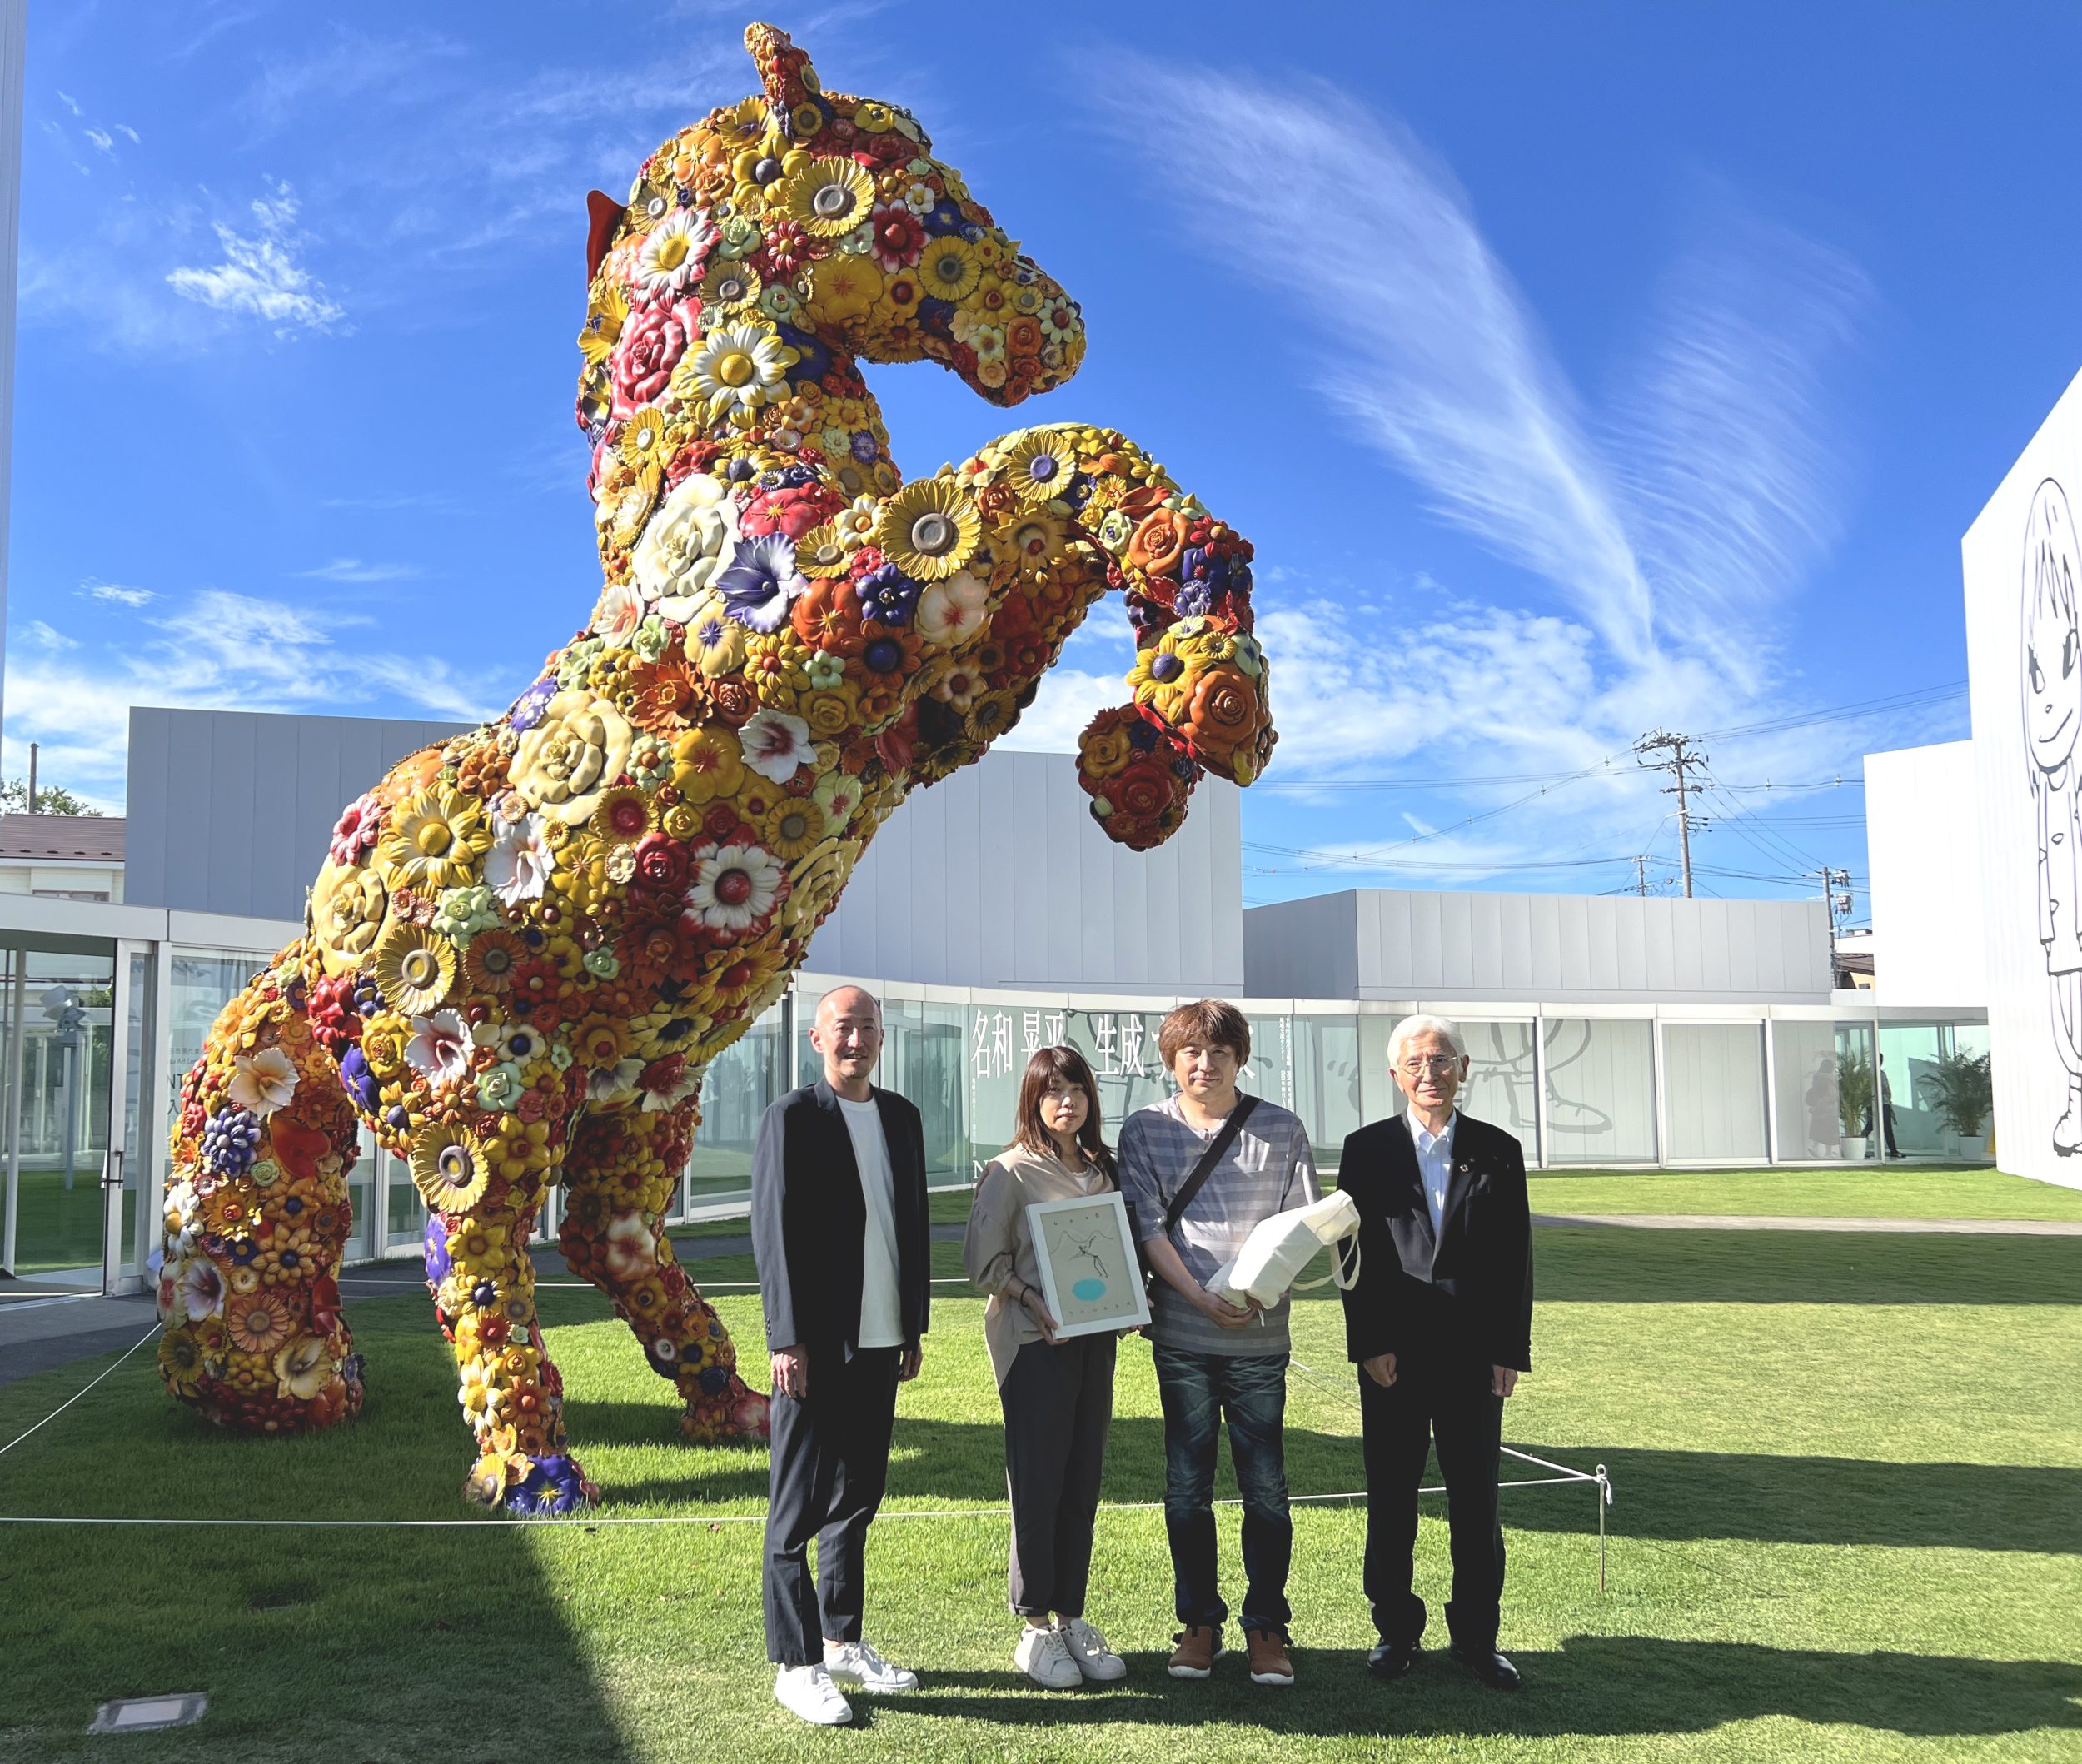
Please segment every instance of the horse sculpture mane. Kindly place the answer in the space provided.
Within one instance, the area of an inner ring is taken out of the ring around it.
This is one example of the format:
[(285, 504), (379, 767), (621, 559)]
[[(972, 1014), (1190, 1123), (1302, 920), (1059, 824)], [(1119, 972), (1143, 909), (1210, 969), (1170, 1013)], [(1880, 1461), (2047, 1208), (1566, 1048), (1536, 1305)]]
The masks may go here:
[(662, 1223), (690, 1148), (705, 1068), (785, 989), (868, 840), (910, 791), (976, 760), (1012, 725), (1093, 601), (1122, 589), (1138, 640), (1130, 704), (1099, 714), (1080, 740), (1079, 775), (1108, 835), (1141, 849), (1174, 831), (1203, 769), (1248, 785), (1271, 751), (1264, 660), (1251, 633), (1249, 547), (1118, 432), (1066, 423), (1014, 432), (939, 475), (904, 485), (857, 361), (938, 360), (989, 402), (1011, 406), (1074, 373), (1086, 341), (1078, 306), (1019, 251), (900, 107), (824, 92), (803, 52), (772, 27), (745, 33), (765, 89), (668, 140), (642, 167), (625, 204), (594, 194), (578, 417), (589, 438), (604, 586), (590, 620), (501, 719), (406, 759), (343, 811), (310, 899), (306, 933), (224, 1009), (181, 1089), (165, 1201), (160, 1364), (171, 1390), (215, 1422), (271, 1433), (326, 1426), (356, 1413), (365, 1388), (337, 1287), (360, 1124), (408, 1163), (429, 1208), (426, 1268), (477, 1447), (468, 1493), (517, 1512), (562, 1512), (597, 1498), (567, 1445), (559, 1376), (544, 1347), (527, 1246), (548, 1187), (565, 1187), (560, 1246), (572, 1271), (605, 1291), (683, 1398), (688, 1438), (763, 1436), (766, 1400), (743, 1383), (725, 1328), (676, 1264)]

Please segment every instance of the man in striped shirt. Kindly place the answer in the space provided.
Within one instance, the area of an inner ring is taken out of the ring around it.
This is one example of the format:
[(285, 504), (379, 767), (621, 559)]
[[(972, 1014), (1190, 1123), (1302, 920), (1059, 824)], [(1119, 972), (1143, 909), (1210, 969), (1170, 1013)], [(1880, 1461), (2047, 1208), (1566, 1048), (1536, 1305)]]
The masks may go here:
[(1121, 1185), (1158, 1281), (1152, 1299), (1153, 1353), (1164, 1416), (1167, 1463), (1166, 1517), (1181, 1632), (1168, 1666), (1173, 1677), (1207, 1678), (1219, 1653), (1228, 1610), (1218, 1588), (1213, 1493), (1219, 1428), (1225, 1415), (1243, 1509), (1242, 1546), (1248, 1588), (1240, 1614), (1253, 1682), (1273, 1687), (1293, 1684), (1286, 1586), (1293, 1538), (1283, 1464), (1283, 1423), (1290, 1302), (1238, 1308), (1208, 1291), (1205, 1284), (1263, 1218), (1320, 1198), (1312, 1153), (1303, 1124), (1290, 1110), (1258, 1099), (1169, 1233), (1163, 1228), (1167, 1210), (1241, 1102), (1236, 1080), (1251, 1050), (1248, 1022), (1233, 1004), (1206, 999), (1172, 1011), (1159, 1029), (1159, 1054), (1180, 1089), (1165, 1101), (1138, 1110), (1123, 1124), (1118, 1157)]

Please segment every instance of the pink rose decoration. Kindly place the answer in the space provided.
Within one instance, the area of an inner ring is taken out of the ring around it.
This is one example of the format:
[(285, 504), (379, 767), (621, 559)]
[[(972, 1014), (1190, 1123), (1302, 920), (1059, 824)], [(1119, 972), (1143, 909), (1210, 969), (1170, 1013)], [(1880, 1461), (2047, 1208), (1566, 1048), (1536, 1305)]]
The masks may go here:
[(643, 306), (630, 314), (609, 359), (613, 388), (613, 414), (624, 419), (661, 393), (687, 346), (699, 308), (684, 301), (671, 306)]
[(355, 865), (376, 843), (381, 833), (381, 813), (372, 795), (366, 793), (345, 808), (336, 825), (330, 844), (330, 855), (336, 863), (343, 866)]

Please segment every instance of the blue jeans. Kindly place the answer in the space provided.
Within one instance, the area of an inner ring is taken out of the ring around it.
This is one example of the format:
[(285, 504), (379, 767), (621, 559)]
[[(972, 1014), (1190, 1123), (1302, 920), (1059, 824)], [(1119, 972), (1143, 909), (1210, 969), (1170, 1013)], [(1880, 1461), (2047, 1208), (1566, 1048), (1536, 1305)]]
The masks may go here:
[(1218, 1590), (1213, 1488), (1220, 1425), (1225, 1415), (1243, 1509), (1242, 1548), (1247, 1587), (1240, 1618), (1243, 1627), (1287, 1629), (1292, 1613), (1284, 1592), (1292, 1557), (1293, 1530), (1283, 1463), (1283, 1417), (1288, 1353), (1235, 1357), (1195, 1353), (1157, 1344), (1153, 1350), (1164, 1419), (1167, 1467), (1166, 1524), (1174, 1571), (1176, 1616), (1182, 1625), (1220, 1627), (1229, 1613)]

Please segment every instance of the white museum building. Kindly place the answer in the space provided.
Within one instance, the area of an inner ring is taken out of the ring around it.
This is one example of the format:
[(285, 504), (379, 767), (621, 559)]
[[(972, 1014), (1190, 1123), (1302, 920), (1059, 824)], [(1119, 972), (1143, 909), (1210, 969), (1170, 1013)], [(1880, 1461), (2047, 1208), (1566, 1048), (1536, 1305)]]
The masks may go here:
[[(1211, 779), (1178, 836), (1147, 855), (1111, 844), (1091, 821), (1068, 755), (1002, 752), (909, 799), (869, 847), (794, 989), (709, 1070), (700, 1134), (680, 1188), (681, 1216), (743, 1210), (755, 1125), (769, 1101), (816, 1069), (804, 1036), (809, 1008), (829, 984), (859, 980), (884, 998), (889, 1035), (881, 1079), (921, 1106), (934, 1180), (963, 1185), (1007, 1139), (1019, 1075), (1032, 1049), (1067, 1039), (1092, 1059), (1110, 1120), (1163, 1093), (1155, 1031), (1172, 1004), (1210, 994), (1237, 999), (1252, 1019), (1254, 1049), (1246, 1085), (1299, 1111), (1327, 1171), (1350, 1130), (1395, 1107), (1385, 1044), (1396, 1019), (1418, 1009), (1457, 1019), (1475, 1056), (1468, 1111), (1509, 1126), (1537, 1166), (1726, 1166), (1879, 1159), (1889, 1134), (1906, 1159), (1979, 1157), (1925, 1095), (1926, 1073), (1987, 1049), (1986, 1012), (1965, 979), (1895, 999), (1889, 970), (1878, 990), (1835, 991), (1824, 903), (1358, 890), (1245, 909), (1238, 791)], [(17, 1278), (132, 1291), (142, 1282), (174, 1094), (220, 1007), (295, 935), (338, 809), (403, 754), (454, 731), (449, 724), (141, 709), (132, 713), (127, 822), (84, 836), (72, 825), (27, 833), (21, 858), (0, 852), (0, 1156), (5, 1162), (4, 1268)], [(355, 1261), (419, 1253), (424, 1206), (401, 1162), (368, 1146), (354, 1176)], [(9, 875), (67, 840), (100, 867), (37, 870), (33, 887)]]

